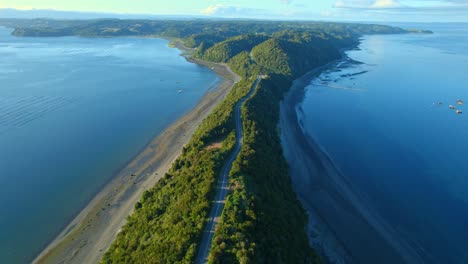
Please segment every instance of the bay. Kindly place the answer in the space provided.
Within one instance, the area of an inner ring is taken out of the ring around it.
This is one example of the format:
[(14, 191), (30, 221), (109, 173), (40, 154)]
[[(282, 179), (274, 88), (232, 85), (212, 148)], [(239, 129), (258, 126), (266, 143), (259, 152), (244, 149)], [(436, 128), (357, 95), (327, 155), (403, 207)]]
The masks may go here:
[(170, 48), (167, 40), (144, 38), (81, 38), (75, 37), (53, 38), (21, 38), (10, 36), (11, 29), (0, 28), (0, 258), (3, 263), (26, 263), (32, 260), (35, 256), (112, 177), (121, 168), (144, 148), (146, 144), (166, 127), (192, 109), (206, 92), (217, 85), (220, 80), (211, 70), (186, 61), (179, 50)]
[(347, 52), (348, 59), (314, 79), (306, 89), (305, 98), (299, 106), (298, 117), (306, 132), (314, 138), (333, 161), (335, 165), (360, 193), (364, 195), (372, 206), (393, 228), (401, 238), (412, 246), (424, 259), (425, 263), (468, 263), (468, 225), (468, 164), (467, 160), (468, 144), (468, 112), (457, 114), (449, 105), (464, 112), (466, 105), (457, 105), (457, 99), (468, 101), (468, 24), (429, 24), (396, 24), (405, 28), (422, 28), (434, 31), (432, 35), (410, 34), (364, 36), (358, 49)]

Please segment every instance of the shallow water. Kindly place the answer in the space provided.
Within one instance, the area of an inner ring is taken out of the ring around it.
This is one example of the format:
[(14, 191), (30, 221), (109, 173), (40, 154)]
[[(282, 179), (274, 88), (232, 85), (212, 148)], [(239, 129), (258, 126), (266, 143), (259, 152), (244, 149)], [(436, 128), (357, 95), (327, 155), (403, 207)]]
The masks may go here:
[(160, 39), (117, 38), (93, 39), (71, 37), (61, 38), (17, 38), (9, 35), (11, 30), (0, 27), (0, 246), (0, 263), (25, 263), (31, 260), (92, 197), (119, 169), (134, 156), (155, 136), (171, 123), (194, 107), (204, 94), (219, 82), (219, 78), (208, 69), (186, 62), (178, 50), (167, 47), (168, 42)]
[[(436, 32), (432, 35), (381, 35), (364, 37), (360, 49), (347, 52), (351, 60), (345, 61), (338, 67), (322, 74), (307, 87), (304, 100), (300, 105), (299, 117), (308, 133), (321, 145), (342, 172), (404, 239), (408, 241), (425, 259), (425, 263), (468, 263), (468, 171), (467, 155), (468, 151), (468, 107), (457, 105), (457, 99), (464, 99), (468, 105), (468, 24), (418, 24), (398, 26), (430, 29)], [(458, 115), (447, 107), (451, 104), (467, 112)]]

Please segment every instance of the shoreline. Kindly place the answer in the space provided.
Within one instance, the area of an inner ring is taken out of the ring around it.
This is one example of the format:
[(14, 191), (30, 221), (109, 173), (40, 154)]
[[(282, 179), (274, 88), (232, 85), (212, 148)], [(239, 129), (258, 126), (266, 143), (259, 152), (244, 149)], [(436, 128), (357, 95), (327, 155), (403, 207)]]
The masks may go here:
[(311, 246), (317, 247), (330, 263), (422, 263), (421, 257), (406, 242), (399, 238), (395, 230), (371, 208), (366, 200), (352, 185), (333, 163), (331, 159), (322, 148), (301, 126), (297, 113), (298, 107), (305, 97), (305, 87), (325, 70), (332, 68), (348, 57), (344, 56), (341, 60), (316, 69), (295, 80), (290, 89), (280, 104), (280, 137), (284, 155), (288, 163), (293, 187), (309, 217), (307, 230)]
[(181, 54), (188, 62), (209, 68), (216, 73), (221, 80), (207, 91), (196, 106), (157, 135), (134, 157), (120, 169), (110, 181), (105, 184), (102, 188), (73, 218), (63, 229), (34, 259), (33, 263), (98, 263), (102, 256), (110, 246), (121, 227), (125, 224), (127, 216), (133, 212), (134, 206), (144, 191), (153, 187), (170, 168), (174, 160), (179, 156), (184, 145), (189, 142), (193, 134), (200, 124), (225, 97), (240, 77), (231, 71), (227, 65), (211, 63), (197, 60), (190, 57), (190, 49), (185, 48), (176, 40), (175, 48), (182, 50)]

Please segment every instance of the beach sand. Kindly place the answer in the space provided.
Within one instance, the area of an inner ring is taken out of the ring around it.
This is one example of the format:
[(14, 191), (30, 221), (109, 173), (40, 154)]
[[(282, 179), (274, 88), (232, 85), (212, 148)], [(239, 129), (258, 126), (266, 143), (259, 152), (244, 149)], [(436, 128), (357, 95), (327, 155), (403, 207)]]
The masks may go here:
[(421, 259), (417, 253), (373, 210), (368, 201), (336, 167), (331, 159), (321, 147), (302, 127), (296, 111), (301, 111), (298, 105), (304, 99), (304, 89), (321, 71), (335, 65), (330, 65), (309, 73), (294, 82), (290, 90), (281, 103), (280, 120), (280, 132), (284, 155), (290, 167), (290, 173), (293, 185), (298, 197), (309, 216), (308, 233), (312, 246), (319, 249), (330, 263), (422, 263)]
[(34, 261), (34, 263), (98, 263), (117, 235), (121, 227), (125, 224), (127, 216), (133, 212), (134, 206), (144, 191), (154, 186), (158, 181), (169, 169), (173, 161), (180, 155), (182, 148), (190, 139), (192, 135), (203, 119), (207, 117), (214, 107), (223, 100), (230, 90), (234, 83), (240, 80), (226, 65), (210, 63), (189, 59), (185, 52), (187, 60), (209, 67), (219, 75), (222, 79), (217, 88), (211, 90), (203, 97), (195, 108), (166, 129), (148, 144), (146, 148), (122, 169), (91, 201), (55, 239), (46, 247)]

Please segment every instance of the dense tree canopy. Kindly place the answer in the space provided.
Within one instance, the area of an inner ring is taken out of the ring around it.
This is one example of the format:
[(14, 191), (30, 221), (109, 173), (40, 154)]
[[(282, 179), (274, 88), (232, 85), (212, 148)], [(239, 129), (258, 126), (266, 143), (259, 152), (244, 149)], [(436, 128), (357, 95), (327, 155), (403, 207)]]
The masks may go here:
[[(293, 191), (277, 133), (279, 103), (283, 95), (289, 88), (293, 79), (316, 67), (324, 65), (340, 57), (340, 49), (355, 47), (361, 34), (406, 33), (402, 29), (378, 25), (313, 22), (230, 21), (196, 20), (192, 21), (108, 20), (73, 21), (36, 20), (32, 23), (22, 20), (4, 20), (0, 24), (16, 28), (13, 34), (20, 36), (156, 36), (182, 39), (187, 47), (195, 49), (193, 56), (207, 61), (227, 63), (242, 79), (233, 88), (225, 100), (203, 121), (170, 170), (153, 188), (145, 192), (114, 242), (104, 256), (101, 263), (189, 263), (193, 262), (210, 207), (216, 182), (222, 167), (235, 142), (233, 108), (237, 101), (247, 94), (258, 74), (270, 76), (261, 81), (252, 97), (246, 102), (242, 110), (242, 119), (244, 131), (244, 144), (230, 172), (230, 191), (213, 242), (209, 259), (210, 263), (316, 263), (321, 261), (309, 246), (305, 230), (307, 218)], [(206, 148), (214, 141), (222, 143), (222, 148)]]
[(353, 38), (365, 34), (392, 34), (409, 32), (400, 28), (381, 25), (372, 25), (348, 23), (339, 23), (304, 21), (265, 21), (251, 20), (239, 21), (191, 20), (130, 20), (108, 19), (86, 20), (59, 20), (37, 19), (33, 20), (9, 19), (0, 19), (0, 25), (16, 28), (14, 34), (28, 36), (49, 36), (48, 32), (55, 32), (54, 35), (73, 36), (155, 36), (173, 37), (187, 39), (189, 47), (197, 47), (203, 42), (210, 46), (223, 40), (233, 37), (248, 34), (263, 34), (270, 35), (285, 30), (291, 30), (299, 32), (309, 32), (316, 35), (326, 34), (338, 38)]

